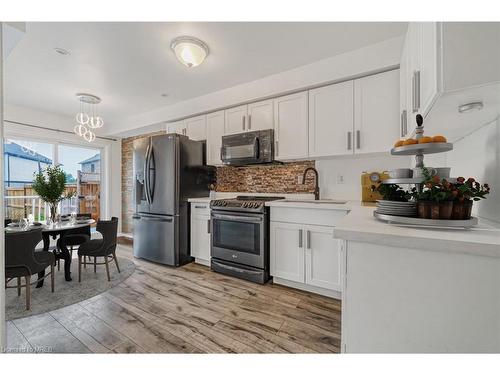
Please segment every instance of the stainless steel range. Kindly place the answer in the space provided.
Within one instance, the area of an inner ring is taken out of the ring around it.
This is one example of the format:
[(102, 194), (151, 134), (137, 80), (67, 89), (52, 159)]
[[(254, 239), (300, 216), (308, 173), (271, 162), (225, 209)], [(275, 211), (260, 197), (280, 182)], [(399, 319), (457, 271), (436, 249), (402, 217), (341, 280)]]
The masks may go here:
[(211, 268), (215, 271), (259, 283), (266, 283), (269, 279), (269, 208), (265, 206), (265, 202), (284, 198), (280, 197), (258, 196), (239, 196), (234, 199), (221, 199), (211, 201)]

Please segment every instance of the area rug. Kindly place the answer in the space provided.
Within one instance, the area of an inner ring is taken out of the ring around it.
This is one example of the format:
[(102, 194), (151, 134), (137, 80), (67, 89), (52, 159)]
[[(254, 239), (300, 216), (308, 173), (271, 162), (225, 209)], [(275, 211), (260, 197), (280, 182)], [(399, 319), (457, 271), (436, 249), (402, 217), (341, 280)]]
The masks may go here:
[[(104, 265), (97, 266), (97, 273), (93, 272), (93, 264), (87, 264), (87, 268), (82, 268), (82, 283), (78, 282), (78, 260), (74, 258), (71, 265), (72, 281), (68, 282), (64, 280), (63, 261), (61, 261), (61, 268), (59, 272), (55, 266), (55, 291), (51, 294), (50, 281), (50, 276), (46, 278), (42, 288), (36, 288), (32, 284), (31, 310), (27, 312), (25, 303), (26, 299), (25, 288), (21, 289), (21, 296), (17, 296), (17, 288), (6, 289), (6, 299), (5, 303), (6, 309), (6, 319), (9, 320), (30, 316), (54, 310), (88, 299), (96, 295), (100, 294), (122, 282), (134, 273), (135, 267), (134, 263), (129, 259), (117, 257), (121, 272), (119, 274), (114, 263), (110, 263), (110, 271), (111, 281), (108, 282)], [(9, 285), (16, 285), (16, 281), (12, 280)], [(36, 280), (37, 276), (33, 276), (32, 281)]]

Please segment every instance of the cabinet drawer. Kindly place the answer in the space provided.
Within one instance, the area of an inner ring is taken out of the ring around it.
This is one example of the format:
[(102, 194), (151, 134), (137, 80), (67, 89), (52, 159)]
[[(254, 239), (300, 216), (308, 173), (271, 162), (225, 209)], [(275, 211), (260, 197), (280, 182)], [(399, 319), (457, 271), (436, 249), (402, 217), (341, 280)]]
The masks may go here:
[(271, 221), (294, 223), (313, 225), (318, 225), (334, 227), (341, 219), (345, 217), (348, 211), (323, 209), (301, 208), (292, 207), (294, 208), (282, 207), (271, 207), (270, 214)]
[(207, 203), (198, 203), (192, 202), (191, 205), (191, 215), (196, 216), (210, 216), (210, 205), (207, 201)]

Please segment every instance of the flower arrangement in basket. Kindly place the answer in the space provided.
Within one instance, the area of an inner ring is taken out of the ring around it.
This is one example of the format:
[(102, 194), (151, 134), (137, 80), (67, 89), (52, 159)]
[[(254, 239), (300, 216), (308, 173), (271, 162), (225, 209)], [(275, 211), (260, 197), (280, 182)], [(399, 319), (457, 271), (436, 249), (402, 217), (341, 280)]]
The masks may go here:
[(470, 219), (471, 215), (473, 201), (478, 201), (485, 198), (490, 191), (489, 184), (482, 185), (473, 178), (466, 179), (462, 177), (457, 178), (457, 183), (452, 183), (444, 178), (442, 179), (438, 176), (432, 176), (427, 168), (423, 167), (423, 173), (424, 177), (423, 188), (421, 192), (414, 192), (413, 196), (418, 203), (417, 207), (418, 217), (422, 218), (437, 219), (443, 219), (466, 220)]

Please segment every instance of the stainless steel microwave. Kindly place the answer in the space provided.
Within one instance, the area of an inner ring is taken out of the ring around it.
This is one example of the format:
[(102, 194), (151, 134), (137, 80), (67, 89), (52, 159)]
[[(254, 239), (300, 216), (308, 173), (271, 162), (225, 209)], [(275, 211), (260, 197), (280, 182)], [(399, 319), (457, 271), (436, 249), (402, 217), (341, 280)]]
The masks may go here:
[(224, 164), (238, 166), (256, 164), (270, 163), (274, 161), (274, 129), (266, 129), (268, 130), (263, 130), (247, 132), (224, 136), (222, 138), (221, 155), (221, 159)]

